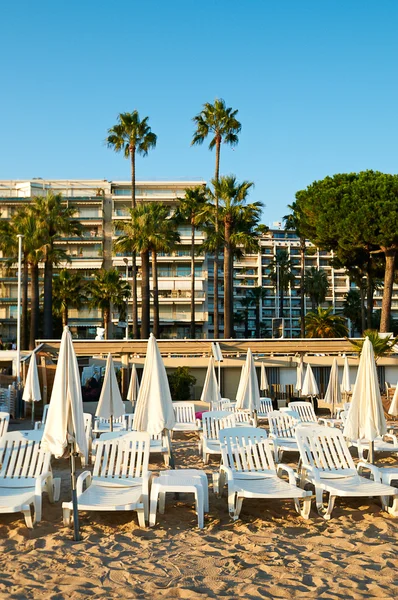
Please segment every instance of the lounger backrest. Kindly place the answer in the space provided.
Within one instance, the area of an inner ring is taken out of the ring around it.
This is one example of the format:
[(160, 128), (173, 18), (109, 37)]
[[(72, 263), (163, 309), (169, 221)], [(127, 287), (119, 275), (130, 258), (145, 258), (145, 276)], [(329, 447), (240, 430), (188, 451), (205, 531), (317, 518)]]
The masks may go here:
[(312, 422), (317, 423), (317, 418), (315, 414), (314, 409), (311, 403), (302, 401), (295, 402), (289, 402), (289, 408), (295, 410), (299, 415), (302, 422)]
[(254, 425), (254, 420), (250, 412), (248, 411), (238, 409), (234, 411), (236, 424), (237, 423), (245, 423), (249, 425)]
[(355, 466), (342, 432), (336, 428), (318, 425), (298, 425), (296, 428), (296, 439), (297, 441), (303, 468), (310, 466), (315, 468), (323, 472), (328, 472), (332, 473), (337, 470), (343, 470), (347, 472), (347, 475), (357, 473)]
[(41, 449), (41, 438), (39, 432), (31, 432), (33, 438), (27, 438), (20, 432), (14, 432), (5, 434), (0, 442), (0, 460), (1, 464), (0, 475), (0, 480), (12, 479), (14, 484), (20, 482), (22, 488), (27, 479), (35, 478), (49, 471), (50, 465), (51, 453)]
[(271, 398), (263, 397), (260, 398), (260, 403), (261, 407), (259, 413), (257, 414), (262, 415), (268, 415), (269, 412), (273, 411), (273, 406)]
[(223, 464), (229, 467), (233, 472), (268, 473), (276, 473), (274, 461), (265, 430), (253, 427), (237, 427), (224, 429), (219, 432)]
[(131, 432), (112, 439), (103, 439), (102, 437), (97, 441), (95, 461), (93, 472), (93, 477), (98, 477), (105, 478), (109, 480), (126, 479), (131, 479), (144, 476), (142, 475), (148, 471), (150, 443), (150, 437), (148, 433), (144, 432)]
[(229, 402), (227, 403), (223, 403), (222, 406), (222, 411), (235, 412), (236, 402)]
[[(122, 417), (116, 417), (118, 418), (113, 417), (112, 422), (113, 420), (113, 424), (122, 424), (122, 427), (126, 425), (125, 415), (120, 416)], [(96, 422), (103, 424), (105, 424), (110, 425), (111, 419), (104, 418), (100, 417), (95, 417)]]
[(195, 411), (195, 407), (194, 403), (186, 402), (173, 402), (173, 407), (175, 415), (176, 423), (192, 424), (196, 424)]
[(227, 411), (210, 411), (202, 413), (203, 436), (209, 439), (217, 440), (220, 429), (227, 427), (234, 427), (236, 423), (235, 417), (235, 413)]
[(230, 399), (226, 398), (221, 398), (221, 400), (212, 402), (212, 406), (211, 404), (212, 411), (217, 411), (224, 410), (224, 405), (228, 404), (231, 402)]
[(297, 426), (298, 422), (292, 415), (287, 412), (273, 411), (268, 414), (269, 427), (270, 429), (270, 434), (275, 437), (284, 438), (293, 438), (294, 436), (295, 427)]
[(9, 422), (10, 416), (8, 412), (0, 412), (0, 438), (6, 433), (7, 433)]

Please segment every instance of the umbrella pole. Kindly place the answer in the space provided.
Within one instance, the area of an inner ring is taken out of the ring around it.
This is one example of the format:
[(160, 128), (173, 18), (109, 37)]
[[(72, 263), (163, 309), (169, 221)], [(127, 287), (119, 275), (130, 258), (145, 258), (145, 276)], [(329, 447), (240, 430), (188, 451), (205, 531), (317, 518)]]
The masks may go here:
[(78, 507), (77, 498), (76, 481), (74, 444), (72, 444), (70, 449), (71, 479), (72, 494), (73, 514), (74, 537), (74, 541), (80, 541), (79, 526)]
[(35, 408), (35, 404), (36, 403), (32, 402), (32, 409), (31, 413), (32, 412), (31, 416), (32, 420), (32, 425), (34, 428), (34, 420)]
[(113, 415), (111, 415), (110, 420), (110, 431), (113, 432)]
[(175, 470), (175, 461), (172, 449), (172, 445), (170, 435), (170, 433), (168, 429), (165, 429), (164, 432), (167, 437), (168, 441), (169, 451), (169, 457), (170, 455), (169, 461), (171, 469)]
[(370, 441), (369, 445), (368, 462), (374, 464), (374, 441)]
[(253, 413), (254, 421), (254, 426), (257, 427), (258, 425), (257, 409), (254, 409)]

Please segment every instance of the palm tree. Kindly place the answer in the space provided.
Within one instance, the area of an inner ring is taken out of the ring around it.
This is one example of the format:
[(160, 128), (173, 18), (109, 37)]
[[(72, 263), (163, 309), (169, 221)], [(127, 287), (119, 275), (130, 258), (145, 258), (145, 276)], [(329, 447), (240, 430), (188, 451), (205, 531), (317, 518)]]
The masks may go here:
[(270, 266), (270, 277), (276, 289), (279, 286), (279, 309), (280, 317), (283, 318), (284, 304), (284, 294), (288, 291), (290, 286), (294, 283), (295, 279), (294, 275), (292, 272), (292, 264), (289, 258), (288, 251), (281, 249), (277, 251), (273, 262)]
[(94, 279), (90, 281), (87, 290), (89, 294), (89, 308), (98, 308), (102, 310), (103, 325), (105, 332), (104, 339), (108, 339), (111, 305), (115, 305), (119, 311), (122, 309), (127, 299), (130, 295), (130, 290), (127, 282), (121, 280), (120, 275), (117, 269), (114, 268), (109, 270), (102, 269), (95, 273)]
[(238, 311), (236, 315), (236, 320), (244, 323), (244, 337), (247, 339), (249, 336), (249, 317), (250, 309), (254, 301), (249, 296), (245, 296), (239, 299), (241, 307)]
[(387, 337), (383, 338), (379, 336), (379, 332), (376, 330), (368, 329), (363, 332), (363, 340), (349, 340), (353, 346), (354, 350), (359, 353), (360, 357), (362, 350), (364, 341), (367, 336), (372, 344), (375, 356), (376, 361), (380, 358), (387, 356), (393, 353), (395, 344), (398, 342), (398, 338), (393, 338), (392, 334)]
[(254, 183), (245, 181), (238, 183), (234, 175), (221, 177), (220, 181), (212, 180), (214, 191), (209, 190), (210, 204), (213, 208), (215, 222), (219, 219), (223, 226), (224, 260), (224, 338), (234, 337), (233, 293), (233, 256), (244, 250), (252, 252), (258, 250), (258, 239), (256, 228), (260, 220), (262, 203), (258, 202), (246, 204), (249, 190)]
[(301, 232), (301, 227), (302, 215), (297, 202), (293, 202), (293, 204), (287, 207), (293, 212), (283, 217), (285, 224), (285, 230), (295, 231), (300, 240), (300, 314), (301, 336), (303, 339), (305, 336), (305, 291), (304, 287), (305, 275), (305, 259), (306, 241), (305, 237)]
[(63, 199), (62, 194), (54, 194), (50, 192), (45, 196), (35, 196), (31, 204), (30, 208), (36, 216), (38, 227), (40, 227), (44, 239), (42, 248), (44, 261), (44, 285), (43, 302), (44, 324), (43, 334), (45, 338), (51, 339), (53, 335), (53, 319), (52, 308), (53, 286), (53, 266), (61, 261), (65, 261), (67, 257), (65, 252), (54, 246), (56, 240), (60, 239), (62, 234), (73, 236), (77, 236), (81, 234), (83, 228), (80, 222), (72, 218), (77, 209), (65, 205)]
[(33, 350), (35, 346), (35, 340), (37, 339), (39, 331), (39, 316), (40, 306), (39, 283), (39, 264), (43, 259), (43, 254), (42, 249), (44, 241), (43, 231), (38, 226), (36, 215), (28, 208), (20, 223), (23, 228), (25, 236), (23, 240), (27, 263), (30, 269), (31, 306), (30, 334), (29, 339), (29, 349)]
[(80, 308), (85, 297), (86, 299), (84, 282), (82, 276), (78, 273), (73, 273), (67, 269), (62, 269), (57, 276), (55, 276), (53, 283), (53, 306), (55, 313), (61, 315), (63, 328), (68, 325), (68, 312), (70, 307)]
[(338, 338), (348, 336), (348, 329), (344, 318), (338, 315), (332, 313), (332, 308), (325, 309), (318, 307), (316, 311), (307, 313), (305, 317), (306, 336), (310, 338)]
[[(152, 131), (148, 123), (148, 117), (140, 119), (138, 112), (135, 110), (131, 113), (122, 113), (118, 115), (118, 123), (108, 130), (108, 135), (106, 142), (109, 148), (113, 148), (117, 152), (123, 152), (126, 159), (130, 157), (131, 171), (132, 199), (132, 209), (136, 209), (136, 193), (135, 188), (136, 176), (135, 159), (137, 154), (144, 156), (148, 154), (149, 150), (156, 147), (157, 137)], [(133, 307), (133, 338), (138, 339), (137, 277), (136, 260), (135, 254), (133, 254), (132, 263), (132, 285)]]
[(260, 286), (251, 289), (248, 293), (248, 297), (251, 301), (251, 302), (255, 307), (255, 312), (256, 334), (256, 338), (261, 338), (261, 331), (260, 304), (266, 297), (266, 290)]
[(191, 227), (191, 314), (190, 335), (191, 339), (195, 339), (195, 234), (196, 228), (205, 220), (206, 210), (207, 196), (205, 187), (201, 186), (186, 189), (184, 198), (179, 198), (179, 204), (175, 215), (177, 219), (181, 218), (181, 220), (188, 221)]
[(305, 274), (304, 287), (305, 292), (310, 298), (312, 306), (312, 312), (314, 312), (317, 307), (325, 301), (329, 287), (329, 284), (326, 271), (315, 267), (311, 267)]
[[(211, 138), (209, 145), (210, 150), (215, 149), (215, 172), (214, 181), (219, 182), (219, 172), (221, 144), (224, 143), (232, 147), (237, 145), (238, 141), (238, 135), (241, 130), (241, 124), (236, 117), (238, 111), (231, 108), (227, 108), (224, 99), (216, 99), (214, 104), (205, 103), (201, 112), (192, 119), (196, 126), (191, 145), (201, 145), (210, 134)], [(214, 268), (214, 337), (219, 338), (218, 290), (218, 261), (219, 253), (217, 245), (215, 249)], [(215, 195), (215, 209), (216, 213), (215, 226), (216, 233), (218, 232), (218, 199)], [(216, 235), (216, 242), (219, 237)]]

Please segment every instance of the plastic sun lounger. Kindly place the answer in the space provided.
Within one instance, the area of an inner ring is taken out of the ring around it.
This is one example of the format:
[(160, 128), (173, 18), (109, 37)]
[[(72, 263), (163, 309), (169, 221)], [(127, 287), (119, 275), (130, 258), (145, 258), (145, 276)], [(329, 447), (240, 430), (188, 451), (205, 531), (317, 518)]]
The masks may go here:
[[(148, 469), (149, 459), (150, 435), (145, 432), (132, 432), (119, 437), (103, 441), (98, 439), (93, 474), (86, 470), (78, 476), (77, 487), (78, 511), (137, 511), (139, 525), (144, 528), (149, 516), (149, 483), (151, 474)], [(70, 525), (73, 508), (72, 502), (63, 502), (64, 525)], [(82, 490), (85, 482), (86, 489)]]
[[(311, 426), (307, 425), (297, 425), (296, 435), (302, 463), (301, 486), (308, 482), (315, 486), (317, 508), (320, 515), (327, 520), (331, 518), (336, 497), (380, 497), (383, 508), (393, 515), (398, 517), (398, 489), (383, 484), (379, 470), (374, 465), (360, 461), (356, 468), (343, 435), (339, 429), (318, 425)], [(363, 469), (368, 469), (371, 473), (373, 480), (365, 478), (360, 475)], [(325, 509), (322, 496), (325, 492), (329, 494), (329, 500)], [(388, 496), (393, 498), (392, 506), (388, 507)]]
[(296, 439), (294, 436), (295, 432), (295, 428), (299, 421), (288, 411), (283, 412), (279, 411), (271, 411), (268, 415), (270, 434), (270, 441), (272, 444), (274, 451), (275, 460), (278, 464), (282, 460), (283, 452), (298, 452), (298, 448)]
[[(23, 512), (27, 527), (33, 528), (34, 524), (41, 521), (42, 511), (42, 491), (47, 491), (50, 501), (53, 502), (59, 499), (61, 480), (53, 477), (50, 465), (51, 453), (41, 449), (41, 432), (31, 431), (29, 439), (20, 432), (6, 433), (0, 441), (0, 513), (10, 513)], [(30, 508), (33, 507), (33, 516)]]
[(210, 411), (202, 413), (202, 422), (203, 428), (199, 445), (199, 450), (202, 454), (204, 464), (208, 464), (209, 458), (211, 456), (221, 456), (221, 451), (220, 442), (218, 436), (220, 429), (227, 427), (235, 427), (236, 423), (235, 413), (228, 411)]
[[(291, 467), (281, 464), (276, 467), (266, 433), (263, 429), (250, 427), (246, 428), (232, 428), (220, 430), (219, 435), (222, 452), (222, 463), (220, 467), (219, 488), (221, 495), (226, 479), (228, 486), (228, 504), (230, 516), (236, 521), (239, 517), (244, 498), (253, 498), (275, 500), (293, 499), (296, 511), (303, 517), (308, 520), (311, 506), (312, 493), (299, 488), (296, 483), (296, 475)], [(280, 477), (284, 471), (288, 476), (288, 482)], [(299, 505), (303, 500), (303, 507)]]

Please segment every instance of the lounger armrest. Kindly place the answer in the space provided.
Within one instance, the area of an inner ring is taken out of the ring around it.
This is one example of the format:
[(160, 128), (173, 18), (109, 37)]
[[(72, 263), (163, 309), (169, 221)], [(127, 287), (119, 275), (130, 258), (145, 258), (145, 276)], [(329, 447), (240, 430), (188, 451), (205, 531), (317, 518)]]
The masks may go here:
[(90, 486), (92, 481), (92, 477), (91, 472), (87, 471), (83, 471), (79, 476), (77, 480), (76, 488), (77, 492), (77, 496), (80, 496), (83, 492), (83, 484), (85, 480), (86, 482), (86, 489)]
[(37, 496), (41, 496), (42, 494), (43, 483), (47, 481), (48, 477), (52, 479), (52, 475), (51, 471), (47, 471), (47, 472), (39, 476), (35, 477), (35, 495)]
[(391, 433), (387, 433), (383, 436), (388, 440), (390, 441), (396, 446), (398, 446), (398, 440), (397, 436)]
[(34, 423), (34, 430), (40, 430), (42, 425), (42, 422), (40, 421), (38, 421)]
[(370, 471), (374, 481), (382, 483), (382, 478), (380, 470), (374, 465), (370, 463), (368, 463), (364, 461), (360, 461), (357, 465), (357, 469), (359, 474), (361, 474), (363, 469), (366, 469)]
[(289, 484), (296, 486), (297, 485), (296, 476), (296, 475), (292, 467), (282, 463), (281, 463), (277, 465), (277, 474), (281, 479), (281, 474), (284, 472), (288, 474), (289, 480)]
[(196, 419), (196, 423), (197, 427), (201, 428), (202, 427), (202, 423), (200, 419)]
[(221, 464), (220, 467), (220, 473), (224, 473), (227, 477), (228, 482), (234, 480), (233, 473), (232, 469), (226, 466)]

